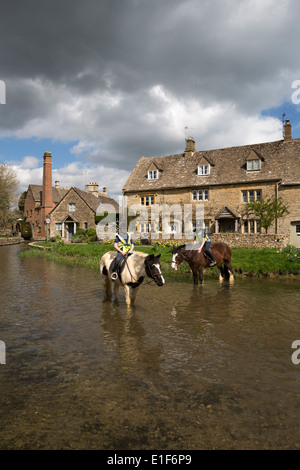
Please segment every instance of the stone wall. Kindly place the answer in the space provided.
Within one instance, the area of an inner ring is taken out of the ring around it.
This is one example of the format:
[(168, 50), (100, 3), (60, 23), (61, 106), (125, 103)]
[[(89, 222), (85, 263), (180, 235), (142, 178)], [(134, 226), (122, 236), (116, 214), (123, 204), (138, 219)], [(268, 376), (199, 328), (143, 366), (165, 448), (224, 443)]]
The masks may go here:
[(212, 243), (219, 242), (223, 242), (227, 244), (232, 247), (271, 248), (278, 248), (280, 249), (286, 247), (289, 243), (289, 234), (280, 235), (258, 234), (252, 234), (230, 233), (220, 233), (210, 235)]
[[(276, 248), (281, 249), (285, 247), (289, 244), (289, 234), (280, 235), (258, 234), (244, 234), (236, 232), (237, 233), (226, 233), (210, 234), (210, 238), (212, 243), (221, 242), (225, 243), (232, 247), (262, 248)], [(178, 245), (190, 242), (194, 242), (192, 238), (188, 239), (183, 237), (180, 239), (176, 239), (173, 234), (168, 238), (164, 238), (160, 232), (159, 234), (159, 238), (151, 240), (151, 236), (149, 239), (145, 239), (141, 238), (142, 244), (152, 244), (158, 241), (163, 243), (168, 242), (172, 244), (178, 244)]]
[(24, 241), (25, 240), (21, 237), (11, 237), (7, 238), (0, 238), (0, 246), (10, 245), (23, 243)]

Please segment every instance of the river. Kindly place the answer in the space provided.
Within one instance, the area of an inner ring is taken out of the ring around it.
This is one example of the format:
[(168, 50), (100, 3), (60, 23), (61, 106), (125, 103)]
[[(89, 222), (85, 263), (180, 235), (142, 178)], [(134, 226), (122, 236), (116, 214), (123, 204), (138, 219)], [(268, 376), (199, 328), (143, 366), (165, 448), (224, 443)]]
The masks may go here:
[(134, 308), (127, 309), (122, 292), (118, 302), (104, 302), (99, 273), (85, 268), (72, 267), (36, 258), (19, 258), (18, 253), (24, 246), (0, 247), (1, 286), (0, 339), (6, 346), (5, 363), (0, 364), (0, 398), (1, 408), (0, 449), (126, 449), (179, 449), (299, 449), (300, 387), (300, 366), (292, 362), (292, 343), (300, 337), (300, 281), (238, 280), (232, 285), (220, 285), (216, 279), (206, 279), (205, 284), (195, 289), (192, 283), (167, 278), (165, 286), (141, 285)]

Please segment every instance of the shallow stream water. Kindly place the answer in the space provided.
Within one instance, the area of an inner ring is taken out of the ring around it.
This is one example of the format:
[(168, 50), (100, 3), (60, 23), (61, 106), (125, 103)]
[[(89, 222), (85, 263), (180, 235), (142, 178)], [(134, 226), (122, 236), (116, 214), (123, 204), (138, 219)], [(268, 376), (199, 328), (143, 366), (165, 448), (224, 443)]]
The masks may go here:
[(173, 277), (162, 287), (143, 284), (138, 293), (135, 307), (127, 309), (121, 289), (119, 301), (105, 302), (99, 273), (88, 269), (68, 266), (35, 258), (19, 258), (18, 253), (23, 246), (0, 247), (0, 340), (6, 344), (6, 364), (0, 364), (0, 449), (179, 449), (300, 449), (299, 418), (300, 365), (292, 363), (292, 342), (300, 338), (300, 281), (238, 280), (231, 286), (214, 279), (206, 280), (204, 285), (194, 289), (191, 279), (185, 283)]

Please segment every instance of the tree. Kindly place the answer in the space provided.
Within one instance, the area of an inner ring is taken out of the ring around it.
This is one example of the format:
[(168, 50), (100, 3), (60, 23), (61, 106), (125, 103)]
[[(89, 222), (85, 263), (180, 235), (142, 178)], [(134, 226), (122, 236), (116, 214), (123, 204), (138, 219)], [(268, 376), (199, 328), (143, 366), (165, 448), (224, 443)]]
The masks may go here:
[(12, 221), (14, 217), (11, 211), (13, 205), (16, 201), (16, 195), (19, 183), (17, 179), (16, 174), (12, 167), (4, 164), (0, 164), (0, 229), (7, 228)]
[(247, 208), (250, 213), (254, 213), (260, 220), (261, 227), (265, 229), (267, 234), (269, 228), (275, 219), (277, 219), (283, 216), (287, 210), (289, 206), (286, 206), (281, 198), (278, 199), (270, 198), (265, 200), (263, 199), (247, 203)]
[(20, 195), (19, 199), (18, 204), (19, 211), (23, 214), (24, 213), (24, 209), (25, 201), (27, 195), (27, 191), (25, 191)]

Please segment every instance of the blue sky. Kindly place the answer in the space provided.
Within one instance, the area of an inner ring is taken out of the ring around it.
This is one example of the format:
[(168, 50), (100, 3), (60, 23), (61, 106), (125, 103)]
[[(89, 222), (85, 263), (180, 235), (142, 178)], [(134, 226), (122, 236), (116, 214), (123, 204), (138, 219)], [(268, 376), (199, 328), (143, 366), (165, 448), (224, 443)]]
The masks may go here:
[(76, 186), (83, 188), (90, 181), (106, 186), (113, 197), (119, 195), (130, 173), (141, 156), (160, 156), (184, 151), (186, 137), (193, 135), (197, 150), (201, 150), (277, 140), (282, 138), (282, 114), (293, 123), (293, 138), (300, 138), (300, 124), (299, 97), (292, 85), (296, 80), (300, 91), (300, 68), (298, 58), (300, 4), (295, 0), (243, 0), (163, 0), (91, 0), (70, 2), (54, 0), (50, 3), (33, 0), (22, 2), (12, 0), (1, 5), (0, 32), (1, 63), (0, 79), (6, 86), (6, 104), (0, 104), (0, 162), (13, 165), (20, 182), (20, 192), (26, 189), (29, 183), (41, 184), (43, 152), (51, 151), (53, 159), (53, 182), (57, 179), (63, 187)]

